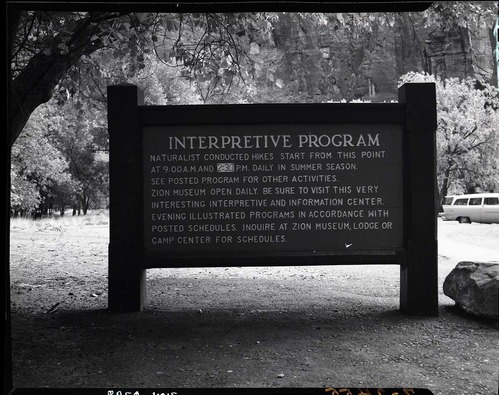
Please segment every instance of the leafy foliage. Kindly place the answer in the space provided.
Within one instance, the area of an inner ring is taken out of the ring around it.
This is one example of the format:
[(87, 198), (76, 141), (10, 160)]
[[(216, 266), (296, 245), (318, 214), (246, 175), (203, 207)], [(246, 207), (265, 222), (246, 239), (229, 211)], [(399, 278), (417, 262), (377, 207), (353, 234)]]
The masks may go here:
[(456, 78), (442, 79), (422, 73), (409, 73), (401, 77), (401, 83), (412, 82), (432, 82), (436, 83), (438, 124), (437, 133), (437, 171), (441, 201), (450, 192), (473, 192), (478, 188), (486, 190), (493, 190), (499, 188), (499, 132), (497, 128), (499, 121), (499, 90), (489, 85), (478, 84), (476, 80), (469, 78), (462, 80)]
[(42, 195), (57, 183), (68, 182), (70, 178), (67, 173), (68, 164), (62, 154), (53, 147), (49, 135), (49, 123), (42, 108), (33, 114), (23, 133), (12, 148), (11, 185), (11, 208), (16, 211), (29, 213), (39, 206), (43, 202)]
[(426, 25), (435, 27), (444, 32), (448, 31), (456, 26), (463, 28), (470, 28), (479, 20), (483, 20), (488, 15), (497, 16), (497, 3), (492, 1), (436, 1), (424, 12)]
[[(14, 146), (12, 160), (12, 207), (27, 212), (50, 205), (59, 208), (63, 214), (65, 208), (74, 206), (86, 213), (88, 208), (106, 206), (108, 197), (108, 172), (107, 155), (109, 144), (107, 130), (106, 95), (107, 85), (123, 83), (134, 83), (143, 87), (146, 94), (146, 104), (173, 104), (202, 103), (191, 82), (181, 78), (181, 69), (166, 67), (151, 53), (142, 56), (143, 67), (137, 67), (131, 72), (132, 64), (123, 56), (115, 56), (116, 49), (108, 48), (95, 52), (92, 57), (85, 56), (56, 87), (52, 100), (41, 106), (35, 111)], [(28, 165), (38, 164), (43, 170), (48, 171), (57, 163), (53, 158), (60, 158), (66, 166), (58, 174), (54, 172), (42, 179), (34, 169), (23, 170)], [(26, 144), (34, 145), (41, 150), (33, 150), (31, 146), (25, 147)], [(43, 144), (37, 143), (43, 136)]]
[(93, 126), (92, 119), (87, 117), (87, 113), (82, 109), (77, 110), (69, 104), (67, 104), (58, 110), (59, 114), (53, 116), (53, 121), (56, 126), (53, 130), (52, 138), (56, 147), (64, 156), (68, 162), (69, 172), (74, 183), (73, 184), (74, 195), (77, 200), (77, 204), (82, 207), (84, 214), (93, 205), (99, 207), (99, 196), (107, 191), (108, 185), (108, 176), (107, 155), (97, 155), (103, 151), (96, 143), (94, 136), (91, 132)]
[[(377, 60), (376, 50), (384, 45), (383, 26), (393, 27), (400, 22), (394, 14), (233, 13), (229, 14), (201, 14), (93, 12), (23, 12), (17, 16), (10, 49), (13, 82), (12, 109), (12, 143), (20, 135), (13, 152), (12, 176), (13, 182), (12, 206), (30, 209), (49, 200), (62, 208), (77, 201), (85, 208), (106, 200), (108, 140), (106, 118), (106, 86), (120, 83), (132, 83), (143, 87), (147, 104), (249, 103), (258, 102), (303, 102), (362, 98), (366, 82), (360, 70)], [(449, 114), (439, 122), (439, 150), (443, 153), (439, 163), (439, 181), (442, 188), (469, 189), (476, 183), (487, 189), (497, 187), (497, 156), (490, 141), (497, 137), (485, 120), (459, 128), (459, 122), (472, 120), (473, 113), (480, 119), (495, 119), (496, 93), (488, 85), (477, 91), (472, 82), (460, 88), (460, 81), (436, 81), (444, 90), (449, 85), (457, 92), (462, 89), (473, 97), (482, 92), (474, 104), (447, 91), (448, 103), (441, 99), (442, 114)], [(492, 8), (487, 2), (435, 2), (425, 14), (427, 25), (446, 29), (475, 25), (483, 12), (490, 13)], [(318, 31), (342, 36), (348, 43), (348, 52), (337, 64), (327, 63), (327, 44), (323, 49), (310, 41), (311, 26), (319, 27)], [(297, 41), (297, 47), (288, 46), (288, 37), (278, 34), (279, 27), (289, 23)], [(464, 101), (456, 114), (450, 109), (453, 102)], [(26, 141), (30, 136), (38, 142), (36, 147), (29, 147)], [(331, 82), (341, 73), (342, 86)], [(32, 163), (41, 164), (42, 169), (29, 168)], [(479, 103), (484, 100), (488, 103), (482, 110)], [(448, 137), (443, 131), (454, 130)], [(49, 163), (51, 157), (60, 158)], [(71, 176), (62, 177), (64, 171)], [(446, 167), (446, 160), (453, 163)]]
[(163, 24), (156, 25), (153, 31), (152, 36), (154, 51), (160, 60), (167, 66), (184, 68), (184, 76), (189, 80), (194, 82), (198, 93), (204, 103), (215, 102), (220, 103), (229, 100), (237, 101), (245, 91), (252, 91), (251, 79), (261, 74), (263, 62), (261, 48), (263, 44), (272, 42), (272, 21), (276, 19), (276, 14), (255, 13), (243, 14), (239, 13), (229, 14), (220, 14), (206, 13), (204, 14), (180, 14)]

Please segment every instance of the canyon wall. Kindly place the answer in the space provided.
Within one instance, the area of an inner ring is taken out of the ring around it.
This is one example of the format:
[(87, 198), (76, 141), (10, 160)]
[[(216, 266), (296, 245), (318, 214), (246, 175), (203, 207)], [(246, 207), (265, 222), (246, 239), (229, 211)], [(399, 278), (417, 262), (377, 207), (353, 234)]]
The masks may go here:
[(479, 17), (466, 27), (456, 25), (444, 30), (425, 26), (422, 13), (401, 13), (380, 24), (373, 15), (373, 23), (361, 25), (347, 14), (330, 15), (326, 24), (321, 24), (308, 18), (290, 14), (281, 15), (273, 33), (275, 47), (272, 51), (280, 53), (279, 60), (275, 67), (275, 77), (281, 79), (291, 95), (314, 102), (362, 99), (374, 101), (397, 100), (397, 82), (400, 76), (410, 71), (422, 71), (445, 78), (453, 77), (464, 78), (471, 76), (483, 83), (497, 84), (497, 72), (494, 53), (493, 18)]

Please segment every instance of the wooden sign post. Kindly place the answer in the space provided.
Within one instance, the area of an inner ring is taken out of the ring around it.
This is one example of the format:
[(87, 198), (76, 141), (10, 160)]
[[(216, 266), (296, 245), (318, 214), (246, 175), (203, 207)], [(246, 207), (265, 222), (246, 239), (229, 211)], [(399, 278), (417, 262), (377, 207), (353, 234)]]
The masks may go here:
[(178, 267), (367, 264), (397, 264), (401, 266), (400, 308), (409, 314), (436, 315), (438, 310), (437, 273), (435, 139), (436, 121), (435, 84), (407, 84), (399, 89), (399, 103), (383, 104), (276, 104), (171, 106), (143, 106), (141, 90), (134, 86), (112, 86), (108, 88), (108, 99), (110, 146), (110, 188), (109, 309), (119, 311), (139, 311), (143, 308), (145, 291), (145, 270), (149, 268)]

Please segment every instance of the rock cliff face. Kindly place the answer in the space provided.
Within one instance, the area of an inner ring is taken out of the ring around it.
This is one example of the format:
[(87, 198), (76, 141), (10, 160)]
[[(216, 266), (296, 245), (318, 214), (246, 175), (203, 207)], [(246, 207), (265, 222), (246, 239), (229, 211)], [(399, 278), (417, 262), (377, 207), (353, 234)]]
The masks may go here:
[(305, 95), (308, 101), (315, 102), (359, 99), (376, 101), (397, 100), (397, 78), (410, 71), (422, 71), (442, 77), (463, 77), (472, 76), (482, 82), (496, 84), (496, 70), (494, 57), (493, 20), (479, 19), (474, 26), (467, 28), (457, 26), (445, 32), (425, 27), (421, 13), (401, 13), (389, 22), (382, 24), (372, 24), (369, 28), (358, 26), (354, 23), (350, 23), (348, 15), (338, 14), (330, 18), (325, 26), (290, 14), (283, 15), (274, 31), (275, 48), (283, 54), (275, 74), (294, 90), (295, 94)]

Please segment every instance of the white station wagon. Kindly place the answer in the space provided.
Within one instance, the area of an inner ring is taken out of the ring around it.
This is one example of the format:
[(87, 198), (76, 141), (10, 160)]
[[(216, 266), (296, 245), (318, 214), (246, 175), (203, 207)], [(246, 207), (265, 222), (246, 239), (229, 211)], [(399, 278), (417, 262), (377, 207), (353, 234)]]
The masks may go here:
[(444, 215), (441, 217), (445, 220), (456, 220), (462, 223), (469, 223), (473, 222), (484, 223), (499, 223), (499, 193), (482, 193), (480, 194), (467, 194), (463, 195), (447, 196), (443, 205)]

